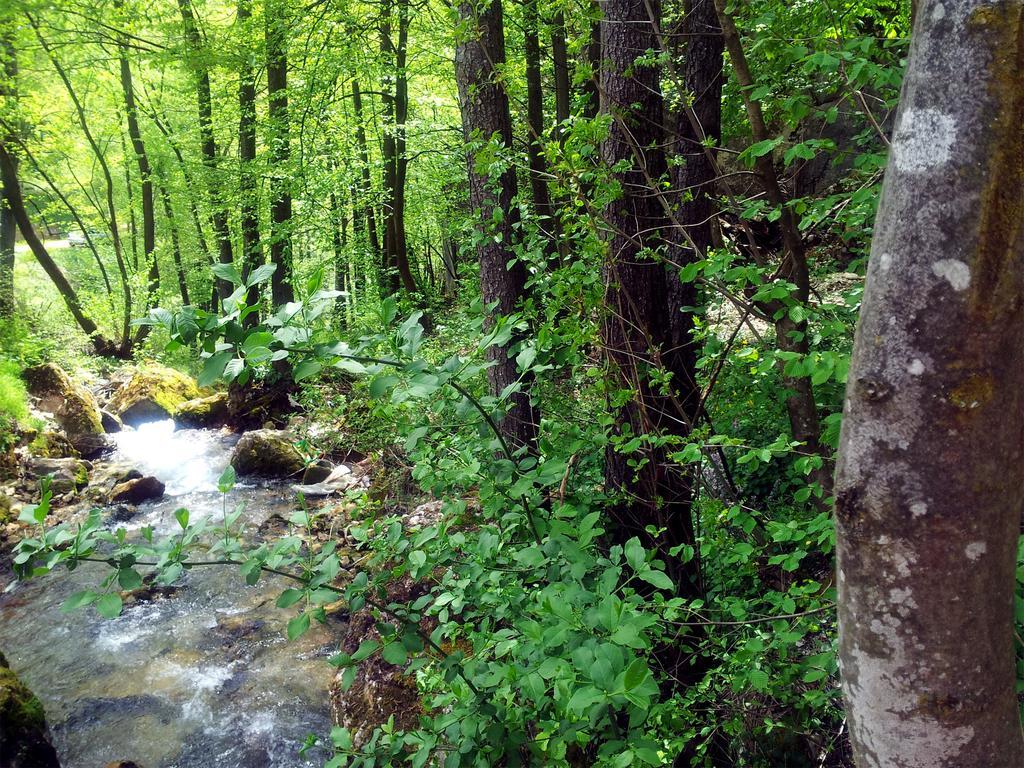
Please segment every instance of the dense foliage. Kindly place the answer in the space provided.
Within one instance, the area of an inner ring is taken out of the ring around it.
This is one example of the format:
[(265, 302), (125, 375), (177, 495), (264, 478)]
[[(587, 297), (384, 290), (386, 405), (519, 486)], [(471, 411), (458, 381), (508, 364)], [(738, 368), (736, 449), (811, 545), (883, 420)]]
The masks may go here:
[[(160, 357), (195, 371), (202, 386), (225, 381), (234, 389), (288, 381), (311, 420), (345, 427), (307, 439), (311, 457), (343, 447), (401, 457), (421, 495), (444, 500), (440, 522), (409, 532), (401, 524), (403, 499), (351, 495), (348, 534), (359, 543), (357, 565), (342, 567), (334, 543), (316, 543), (317, 515), (300, 502), (289, 535), (255, 548), (242, 533), (243, 510), (231, 505), (232, 470), (223, 476), (224, 518), (195, 522), (179, 511), (180, 533), (164, 541), (108, 530), (97, 512), (81, 527), (47, 525), (49, 493), (21, 515), (37, 532), (20, 543), (14, 563), (25, 578), (92, 559), (112, 566), (106, 581), (68, 601), (113, 617), (149, 569), (168, 584), (199, 563), (237, 564), (250, 584), (265, 571), (288, 574), (295, 584), (279, 597), (292, 638), (326, 617), (327, 604), (374, 610), (382, 638), (331, 659), (351, 685), (358, 664), (375, 653), (413, 675), (424, 709), (418, 730), (382, 728), (365, 740), (343, 728), (317, 736), (334, 754), (327, 765), (632, 765), (840, 766), (850, 764), (837, 685), (830, 477), (862, 278), (909, 34), (909, 6), (877, 0), (800, 4), (752, 0), (719, 7), (718, 18), (738, 31), (722, 78), (721, 131), (697, 142), (715, 158), (715, 176), (701, 188), (672, 190), (688, 161), (673, 134), (664, 137), (665, 168), (640, 191), (624, 179), (633, 161), (606, 162), (621, 117), (599, 99), (596, 80), (608, 57), (593, 51), (603, 15), (597, 5), (546, 0), (504, 4), (503, 50), (490, 79), (511, 106), (512, 142), (461, 121), (454, 69), (499, 4), (348, 0), (311, 3), (36, 3), (19, 0), (0, 12), (0, 36), (9, 66), (0, 113), (0, 141), (48, 253), (65, 275), (90, 332), (26, 247), (15, 250), (17, 334), (118, 357)], [(695, 381), (687, 382), (656, 354), (629, 372), (607, 348), (618, 288), (607, 210), (634, 197), (661, 197), (671, 212), (661, 229), (690, 231), (675, 219), (702, 194), (714, 200), (709, 242), (638, 235), (637, 264), (655, 266), (690, 298), (656, 309), (655, 327), (685, 313)], [(688, 88), (686, 19), (701, 2), (666, 2), (658, 28), (631, 66), (651, 74), (664, 96), (666, 122), (682, 126), (699, 95)], [(616, 458), (639, 476), (652, 467), (685, 478), (690, 537), (677, 540), (647, 519), (627, 531), (618, 512), (640, 492), (605, 473)], [(493, 247), (525, 276), (513, 311), (497, 312), (483, 253)], [(645, 397), (669, 399), (687, 386), (686, 418), (630, 422), (621, 415)], [(534, 440), (517, 440), (504, 428), (523, 399), (540, 414)], [(21, 419), (25, 394), (0, 368), (0, 419)], [(391, 600), (389, 586), (405, 580), (423, 587), (412, 603)], [(820, 427), (802, 434), (794, 414), (795, 390)], [(280, 30), (286, 37), (285, 110), (278, 87)], [(495, 388), (494, 371), (510, 363), (515, 377)], [(541, 131), (528, 110), (540, 84)]]

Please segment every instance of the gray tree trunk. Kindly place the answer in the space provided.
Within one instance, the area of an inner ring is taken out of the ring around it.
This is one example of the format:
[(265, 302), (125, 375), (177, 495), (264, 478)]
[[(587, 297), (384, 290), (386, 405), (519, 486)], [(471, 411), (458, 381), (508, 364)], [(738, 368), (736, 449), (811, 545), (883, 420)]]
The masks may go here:
[(836, 508), (841, 668), (851, 737), (859, 768), (1009, 768), (1024, 765), (1024, 750), (1015, 684), (1013, 629), (1014, 570), (1024, 485), (1024, 250), (1021, 226), (1024, 203), (1022, 6), (966, 0), (926, 0), (919, 8), (872, 248), (867, 284), (849, 379), (836, 482)]

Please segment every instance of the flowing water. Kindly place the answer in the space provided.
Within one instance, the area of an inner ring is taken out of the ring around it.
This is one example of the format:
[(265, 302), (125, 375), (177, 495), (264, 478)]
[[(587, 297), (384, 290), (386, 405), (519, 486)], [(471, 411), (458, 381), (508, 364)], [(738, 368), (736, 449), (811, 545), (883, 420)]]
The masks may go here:
[[(0, 597), (0, 648), (21, 678), (42, 700), (63, 768), (101, 768), (113, 760), (133, 760), (144, 768), (296, 768), (323, 764), (323, 755), (314, 750), (302, 758), (297, 752), (309, 733), (326, 734), (330, 726), (327, 686), (331, 670), (324, 660), (334, 651), (338, 627), (316, 627), (297, 642), (287, 643), (283, 633), (289, 614), (274, 607), (281, 580), (265, 579), (249, 588), (234, 567), (197, 568), (187, 573), (179, 589), (171, 595), (128, 605), (121, 617), (107, 622), (90, 609), (61, 613), (58, 606), (74, 591), (97, 584), (105, 567), (86, 564), (70, 574), (65, 571), (18, 585)], [(176, 430), (170, 421), (153, 423), (117, 435), (118, 453), (115, 457), (161, 479), (168, 487), (163, 500), (141, 506), (126, 528), (154, 527), (157, 536), (175, 530), (174, 510), (187, 506), (193, 519), (221, 514), (221, 498), (215, 487), (236, 438), (207, 430)], [(275, 512), (287, 516), (292, 498), (284, 485), (236, 487), (230, 501), (246, 501), (245, 524), (251, 531)]]

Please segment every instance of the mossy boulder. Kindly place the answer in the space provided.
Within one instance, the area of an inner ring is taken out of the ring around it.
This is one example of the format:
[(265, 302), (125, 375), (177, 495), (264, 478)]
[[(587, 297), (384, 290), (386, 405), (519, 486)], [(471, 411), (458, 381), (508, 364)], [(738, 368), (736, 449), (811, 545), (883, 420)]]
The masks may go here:
[(186, 402), (200, 397), (200, 391), (192, 378), (176, 370), (154, 363), (147, 363), (132, 374), (113, 394), (108, 404), (108, 409), (128, 425), (137, 426), (143, 423), (170, 418)]
[(66, 435), (56, 430), (44, 430), (36, 435), (29, 444), (29, 450), (34, 456), (46, 458), (78, 458), (80, 455)]
[(29, 459), (25, 464), (25, 478), (34, 484), (47, 475), (52, 477), (51, 491), (57, 496), (76, 492), (88, 484), (91, 463), (73, 458), (45, 458), (35, 457)]
[(186, 428), (206, 428), (224, 425), (228, 418), (228, 393), (217, 393), (206, 397), (192, 399), (181, 404), (174, 414), (174, 419), (178, 426)]
[(231, 464), (239, 476), (253, 475), (271, 478), (283, 478), (293, 476), (303, 471), (305, 463), (295, 446), (296, 439), (293, 434), (285, 430), (261, 429), (245, 433), (236, 445), (231, 458)]
[(24, 685), (10, 668), (5, 658), (0, 653), (0, 768), (60, 768), (56, 752), (50, 742), (42, 704)]
[(38, 406), (41, 410), (52, 413), (57, 423), (66, 434), (68, 440), (78, 453), (87, 458), (92, 458), (112, 449), (112, 445), (106, 437), (98, 402), (93, 394), (86, 388), (73, 382), (64, 370), (51, 362), (26, 369), (23, 374), (30, 395), (36, 398)]

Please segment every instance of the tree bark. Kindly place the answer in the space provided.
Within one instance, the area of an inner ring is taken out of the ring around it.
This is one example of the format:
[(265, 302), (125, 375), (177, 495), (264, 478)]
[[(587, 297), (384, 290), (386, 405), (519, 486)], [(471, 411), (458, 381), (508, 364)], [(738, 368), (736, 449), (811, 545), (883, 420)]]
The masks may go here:
[[(211, 220), (218, 245), (218, 262), (228, 264), (233, 263), (233, 252), (228, 221), (228, 211), (218, 174), (218, 161), (216, 141), (213, 126), (211, 84), (208, 67), (202, 62), (203, 45), (191, 6), (190, 0), (178, 0), (179, 11), (182, 18), (184, 32), (191, 54), (190, 63), (195, 81), (197, 106), (203, 163), (206, 173), (206, 186), (212, 212)], [(218, 294), (222, 300), (226, 298), (234, 291), (229, 281), (217, 279), (216, 283)], [(202, 231), (196, 218), (198, 234), (202, 237)]]
[(1024, 204), (1024, 168), (1020, 132), (1024, 114), (1024, 17), (1020, 5), (972, 0), (928, 0), (918, 13), (871, 250), (867, 281), (847, 387), (836, 482), (836, 510), (841, 670), (851, 740), (859, 768), (999, 767), (1024, 765), (1024, 750), (1015, 684), (1013, 613), (1016, 557), (1024, 482), (1024, 239), (1020, 225)]
[(406, 125), (408, 114), (408, 77), (406, 68), (408, 51), (409, 0), (397, 0), (398, 18), (397, 44), (391, 37), (391, 1), (387, 0), (383, 5), (380, 32), (382, 54), (390, 60), (387, 65), (390, 72), (384, 77), (382, 102), (385, 122), (382, 140), (383, 174), (384, 264), (389, 292), (394, 293), (401, 287), (410, 294), (418, 290), (410, 267), (405, 224), (405, 194), (408, 160), (406, 154)]
[(525, 68), (527, 92), (527, 145), (529, 176), (535, 212), (542, 230), (545, 234), (545, 246), (549, 256), (554, 255), (556, 243), (553, 234), (553, 208), (547, 180), (549, 174), (543, 153), (544, 121), (544, 103), (541, 70), (541, 56), (539, 38), (539, 17), (536, 0), (525, 0), (523, 6), (524, 30)]
[[(12, 318), (15, 311), (14, 275), (15, 258), (16, 223), (12, 206), (8, 199), (9, 192), (5, 183), (0, 189), (0, 318)], [(0, 57), (2, 61), (0, 72), (0, 99), (12, 104), (16, 101), (17, 86), (16, 81), (18, 72), (16, 54), (12, 33), (6, 31), (0, 41)], [(12, 156), (11, 161), (14, 165), (14, 176), (17, 177), (17, 159)], [(15, 129), (5, 126), (0, 128), (4, 135)], [(4, 136), (5, 143), (12, 140), (12, 136)]]
[[(667, 172), (662, 114), (659, 69), (635, 63), (649, 50), (656, 48), (660, 6), (655, 0), (603, 0), (601, 43), (605, 65), (600, 72), (601, 111), (613, 117), (608, 136), (601, 144), (601, 159), (623, 190), (606, 208), (605, 314), (601, 330), (612, 386), (632, 392), (631, 398), (617, 410), (614, 435), (624, 442), (643, 435), (687, 434), (689, 425), (681, 424), (673, 398), (652, 381), (651, 373), (662, 367), (660, 356), (668, 341), (667, 328), (668, 287), (666, 267), (650, 253), (664, 244), (670, 222), (656, 186)], [(700, 594), (697, 558), (685, 562), (668, 552), (679, 545), (696, 546), (691, 508), (692, 490), (688, 474), (670, 465), (664, 449), (645, 444), (636, 451), (620, 451), (614, 443), (606, 451), (605, 479), (608, 490), (622, 497), (610, 510), (612, 538), (621, 543), (636, 535), (647, 546), (661, 551), (669, 572), (684, 594)], [(648, 531), (651, 527), (665, 531), (656, 537)]]
[[(566, 25), (563, 11), (559, 10), (554, 15), (551, 29), (552, 59), (555, 102), (555, 112), (556, 120), (559, 126), (570, 118), (571, 98), (570, 78), (566, 39)], [(537, 0), (529, 0), (535, 4)]]
[[(252, 58), (247, 45), (243, 44), (239, 75), (239, 136), (240, 190), (240, 227), (242, 239), (242, 274), (244, 278), (263, 261), (260, 242), (259, 221), (259, 199), (255, 166), (256, 154), (256, 123), (255, 78)], [(251, 0), (237, 0), (237, 22), (246, 38), (251, 17)], [(250, 289), (247, 296), (247, 305), (258, 306), (260, 299), (260, 292), (258, 286)], [(251, 326), (258, 324), (260, 314), (258, 310), (246, 316), (246, 325)]]
[(0, 177), (8, 204), (23, 237), (38, 261), (57, 289), (76, 323), (89, 339), (96, 353), (101, 355), (122, 357), (126, 354), (122, 348), (102, 335), (94, 321), (86, 314), (76, 293), (57, 264), (53, 260), (35, 231), (27, 214), (21, 192), (17, 174), (17, 166), (13, 156), (4, 145), (0, 143)]
[(161, 185), (160, 191), (163, 209), (171, 240), (172, 256), (183, 306), (188, 306), (190, 302), (186, 274), (183, 263), (181, 250), (180, 237), (169, 192), (165, 186)]
[(680, 417), (692, 424), (696, 421), (701, 395), (696, 366), (699, 351), (693, 339), (694, 313), (686, 308), (697, 306), (696, 283), (680, 281), (678, 269), (704, 257), (712, 244), (712, 223), (718, 208), (713, 194), (717, 171), (705, 147), (705, 140), (712, 139), (716, 144), (721, 136), (721, 111), (723, 44), (713, 0), (686, 0), (679, 33), (672, 38), (683, 43), (685, 49), (674, 51), (674, 59), (682, 62), (682, 85), (690, 102), (683, 112), (669, 115), (669, 124), (675, 128), (674, 155), (684, 161), (673, 165), (670, 171), (674, 201), (673, 229), (668, 248), (668, 340), (663, 359), (666, 369), (673, 374), (674, 389), (681, 412)]
[(362, 181), (362, 188), (353, 187), (354, 206), (361, 207), (366, 224), (369, 246), (375, 260), (381, 252), (378, 232), (372, 197), (373, 188), (371, 178), (369, 154), (363, 112), (362, 95), (358, 80), (354, 78), (351, 85), (353, 104), (353, 108), (356, 130), (356, 139), (359, 156), (360, 174)]
[(286, 5), (277, 0), (265, 0), (265, 32), (267, 67), (269, 137), (271, 170), (270, 175), (270, 261), (278, 266), (271, 279), (272, 300), (275, 307), (294, 300), (291, 225), (292, 211), (288, 93), (287, 88), (287, 61)]
[[(465, 0), (459, 4), (459, 12), (466, 35), (457, 42), (455, 64), (465, 139), (468, 143), (493, 140), (506, 150), (512, 147), (512, 128), (508, 97), (494, 70), (506, 61), (501, 0), (484, 0), (478, 7), (470, 0)], [(496, 179), (476, 167), (476, 152), (469, 150), (467, 154), (470, 193), (469, 202), (479, 221), (492, 222), (497, 214), (501, 221), (478, 240), (477, 250), (480, 266), (480, 278), (484, 304), (498, 303), (494, 311), (499, 316), (515, 313), (526, 295), (526, 267), (516, 258), (512, 247), (518, 215), (513, 203), (517, 193), (515, 169), (511, 166)], [(530, 379), (520, 382), (520, 389), (510, 394), (507, 412), (500, 426), (506, 440), (514, 445), (531, 447), (536, 444), (539, 416), (530, 398)], [(487, 370), (491, 393), (497, 396), (520, 379), (515, 359), (508, 354), (512, 341), (508, 346), (490, 348), (495, 365)], [(486, 328), (493, 328), (495, 317), (486, 317)]]

